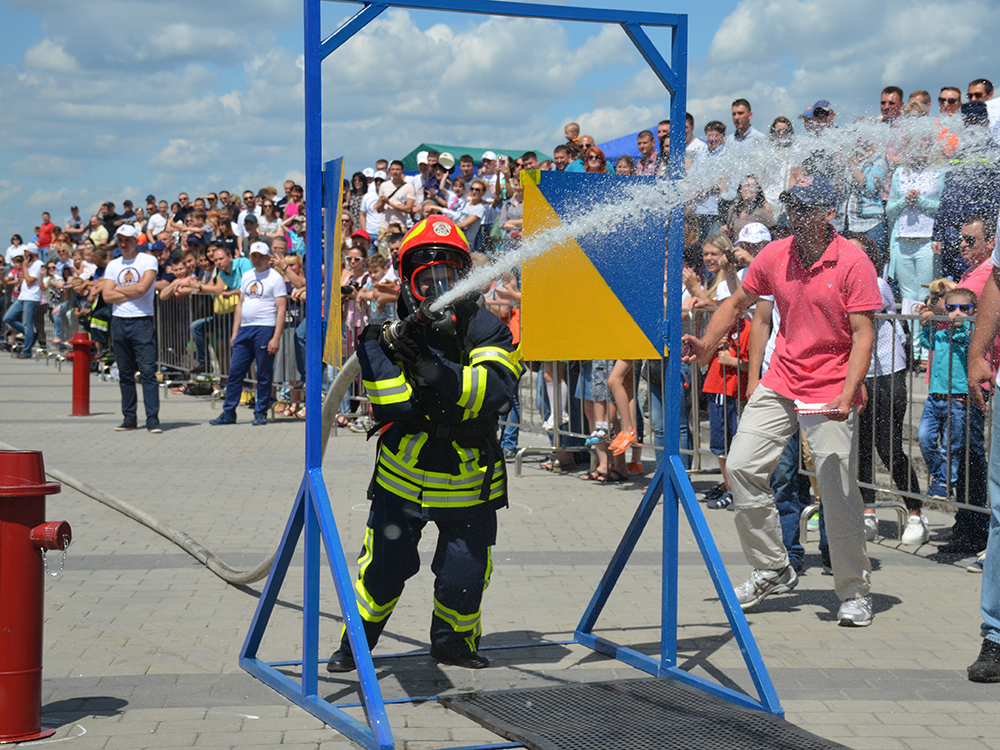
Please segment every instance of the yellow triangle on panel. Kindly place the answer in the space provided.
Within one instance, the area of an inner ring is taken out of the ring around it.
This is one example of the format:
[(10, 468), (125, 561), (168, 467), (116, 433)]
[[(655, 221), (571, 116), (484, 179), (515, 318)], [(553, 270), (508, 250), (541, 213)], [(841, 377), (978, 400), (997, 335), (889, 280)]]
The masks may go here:
[[(522, 273), (521, 345), (525, 360), (534, 361), (563, 360), (659, 358), (659, 353), (622, 305), (576, 241), (568, 238), (541, 255), (525, 262)], [(533, 182), (525, 179), (524, 225), (539, 231), (559, 226), (559, 218)]]

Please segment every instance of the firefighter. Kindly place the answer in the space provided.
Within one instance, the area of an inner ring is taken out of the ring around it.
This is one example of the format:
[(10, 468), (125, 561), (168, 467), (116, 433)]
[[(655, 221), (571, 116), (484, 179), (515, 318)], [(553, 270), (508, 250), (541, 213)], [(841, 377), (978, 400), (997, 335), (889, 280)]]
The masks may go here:
[[(496, 541), (497, 509), (507, 506), (507, 481), (502, 453), (497, 439), (498, 417), (508, 411), (523, 369), (508, 326), (481, 305), (479, 292), (461, 298), (437, 313), (430, 313), (430, 304), (454, 287), (471, 266), (469, 247), (461, 230), (446, 216), (433, 215), (415, 225), (405, 237), (398, 254), (397, 271), (400, 281), (399, 320), (364, 328), (357, 349), (363, 379), (380, 432), (374, 473), (368, 492), (371, 505), (355, 589), (369, 649), (374, 648), (409, 578), (419, 571), (418, 542), (428, 520), (437, 524), (439, 537), (431, 568), (435, 578), (429, 654), (440, 663), (478, 669), (490, 664), (478, 651), (481, 629), (481, 601), (492, 571), (491, 548)], [(345, 627), (339, 649), (328, 659), (328, 672), (347, 672), (356, 668)]]

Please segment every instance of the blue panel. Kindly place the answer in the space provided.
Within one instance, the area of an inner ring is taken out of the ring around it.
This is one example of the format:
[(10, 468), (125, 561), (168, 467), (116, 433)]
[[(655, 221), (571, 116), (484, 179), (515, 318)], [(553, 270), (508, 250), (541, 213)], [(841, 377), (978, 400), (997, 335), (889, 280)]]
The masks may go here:
[[(642, 216), (630, 217), (608, 234), (589, 235), (576, 239), (587, 256), (657, 351), (662, 351), (663, 267), (666, 251), (666, 218), (663, 212), (650, 212)], [(595, 204), (613, 201), (631, 186), (654, 183), (657, 178), (629, 176), (555, 172), (540, 172), (539, 190), (564, 222), (583, 212), (592, 210)]]

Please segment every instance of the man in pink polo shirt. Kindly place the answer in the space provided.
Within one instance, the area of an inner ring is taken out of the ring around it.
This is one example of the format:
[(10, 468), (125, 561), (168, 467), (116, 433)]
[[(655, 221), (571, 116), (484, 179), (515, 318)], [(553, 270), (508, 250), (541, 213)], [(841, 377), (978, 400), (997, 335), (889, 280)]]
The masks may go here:
[(708, 362), (733, 323), (763, 295), (772, 295), (780, 313), (781, 323), (769, 369), (746, 405), (727, 460), (736, 514), (736, 524), (745, 555), (754, 569), (749, 579), (735, 590), (744, 611), (768, 596), (792, 590), (799, 582), (783, 545), (780, 521), (769, 480), (789, 439), (802, 427), (811, 446), (823, 505), (836, 591), (841, 603), (836, 619), (844, 626), (868, 626), (873, 620), (870, 590), (871, 567), (866, 553), (862, 498), (857, 483), (857, 454), (854, 445), (858, 406), (864, 403), (863, 381), (869, 367), (873, 340), (873, 316), (882, 304), (875, 270), (865, 253), (832, 230), (838, 195), (831, 182), (820, 176), (808, 176), (781, 194), (794, 236), (768, 244), (752, 261), (739, 291), (724, 301), (713, 315), (702, 338), (682, 337), (691, 350), (685, 361)]

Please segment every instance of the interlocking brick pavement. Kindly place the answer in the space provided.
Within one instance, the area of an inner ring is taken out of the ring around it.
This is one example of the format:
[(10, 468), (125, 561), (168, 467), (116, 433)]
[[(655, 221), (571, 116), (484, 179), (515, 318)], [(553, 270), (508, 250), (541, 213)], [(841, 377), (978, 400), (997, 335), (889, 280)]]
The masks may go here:
[[(48, 501), (48, 518), (70, 520), (75, 534), (63, 576), (47, 581), (43, 713), (62, 748), (231, 748), (251, 745), (336, 750), (354, 745), (241, 670), (236, 661), (262, 586), (230, 587), (164, 538), (68, 487)], [(965, 561), (938, 558), (932, 544), (913, 551), (887, 538), (872, 546), (877, 617), (870, 629), (837, 628), (831, 578), (822, 575), (814, 535), (807, 544), (809, 568), (794, 593), (764, 601), (748, 618), (790, 722), (856, 749), (1000, 748), (1000, 686), (974, 685), (963, 671), (979, 651), (978, 577), (964, 572)], [(283, 419), (256, 429), (243, 409), (237, 426), (211, 427), (220, 404), (172, 393), (161, 399), (162, 435), (113, 432), (120, 420), (118, 384), (92, 381), (92, 418), (70, 418), (70, 369), (2, 358), (0, 364), (0, 442), (44, 451), (46, 464), (136, 505), (190, 535), (234, 565), (254, 565), (278, 541), (302, 474), (303, 422)], [(512, 485), (512, 507), (502, 512), (493, 581), (484, 601), (484, 645), (568, 640), (641, 496), (643, 481), (607, 487), (541, 471), (532, 459)], [(478, 672), (438, 666), (424, 656), (376, 660), (386, 698), (636, 677), (642, 673), (575, 645), (491, 651), (496, 668)], [(679, 555), (680, 665), (694, 672), (750, 691), (751, 684), (691, 534), (682, 521)], [(651, 653), (658, 652), (660, 517), (655, 514), (598, 624), (598, 632)], [(353, 565), (362, 534), (374, 444), (343, 430), (332, 441), (323, 469), (348, 559)], [(431, 701), (389, 707), (397, 747), (410, 750), (501, 741), (496, 736)], [(431, 577), (426, 566), (408, 586), (375, 656), (425, 649), (432, 602)], [(264, 659), (295, 659), (301, 646), (301, 560), (294, 561), (260, 652)], [(734, 583), (749, 574), (727, 512), (706, 512), (708, 521)], [(339, 606), (325, 573), (320, 625), (324, 648), (333, 649), (340, 630)], [(357, 700), (355, 679), (322, 674), (320, 693), (337, 701)], [(932, 532), (948, 527), (949, 515), (929, 510)], [(429, 554), (437, 540), (430, 526), (420, 548)], [(717, 478), (695, 475), (696, 488), (707, 489)], [(894, 517), (884, 514), (881, 531), (891, 535)]]

